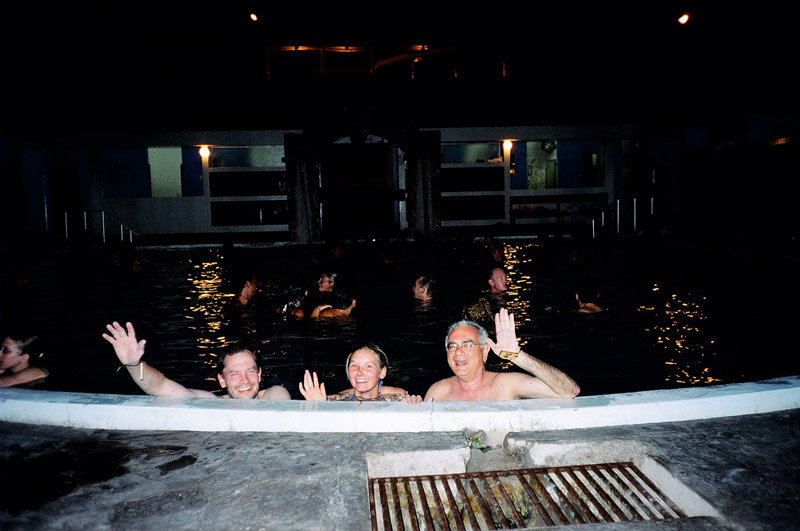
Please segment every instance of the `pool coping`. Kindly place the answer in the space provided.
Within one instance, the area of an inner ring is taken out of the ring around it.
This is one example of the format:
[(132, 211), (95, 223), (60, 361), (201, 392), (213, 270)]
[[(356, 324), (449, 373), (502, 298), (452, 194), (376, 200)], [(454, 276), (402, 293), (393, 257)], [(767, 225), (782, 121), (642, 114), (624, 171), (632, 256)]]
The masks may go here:
[(683, 421), (764, 413), (800, 408), (800, 376), (788, 376), (764, 381), (580, 397), (571, 400), (548, 399), (490, 402), (430, 402), (416, 406), (385, 402), (360, 402), (253, 401), (193, 398), (164, 398), (145, 396), (75, 393), (6, 388), (0, 390), (0, 421), (81, 428), (117, 430), (332, 433), (361, 433), (438, 432), (478, 430), (501, 437), (510, 432), (559, 430)]

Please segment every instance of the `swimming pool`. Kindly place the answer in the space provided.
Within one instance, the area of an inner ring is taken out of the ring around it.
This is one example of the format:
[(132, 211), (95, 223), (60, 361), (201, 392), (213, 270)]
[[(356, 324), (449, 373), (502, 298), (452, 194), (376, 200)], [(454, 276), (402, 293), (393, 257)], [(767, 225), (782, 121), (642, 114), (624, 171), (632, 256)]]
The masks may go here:
[[(297, 386), (305, 369), (317, 370), (330, 393), (349, 386), (342, 366), (347, 353), (366, 341), (379, 344), (390, 357), (389, 383), (423, 395), (431, 383), (450, 374), (442, 345), (447, 326), (460, 317), (462, 307), (486, 287), (487, 255), (480, 239), (423, 243), (400, 242), (346, 244), (334, 268), (348, 282), (358, 302), (352, 319), (341, 321), (285, 320), (274, 315), (284, 285), (299, 276), (313, 289), (322, 267), (324, 248), (288, 246), (142, 248), (134, 251), (143, 268), (136, 274), (123, 263), (119, 272), (108, 266), (105, 253), (79, 257), (65, 253), (48, 254), (31, 262), (3, 263), (4, 319), (21, 316), (38, 323), (47, 344), (47, 366), (53, 376), (42, 388), (63, 391), (142, 394), (125, 372), (118, 372), (112, 348), (100, 337), (107, 322), (132, 320), (140, 337), (148, 340), (146, 360), (185, 386), (218, 390), (213, 368), (216, 352), (230, 341), (243, 339), (259, 349), (265, 385), (284, 384), (295, 399), (300, 397)], [(773, 257), (756, 263), (732, 252), (722, 258), (704, 256), (698, 248), (667, 241), (654, 246), (634, 241), (553, 242), (521, 239), (502, 241), (511, 286), (506, 306), (515, 313), (522, 346), (530, 352), (564, 370), (580, 383), (583, 396), (757, 380), (799, 373), (797, 360), (786, 355), (783, 345), (792, 344), (791, 310), (796, 294), (797, 262)], [(600, 279), (601, 303), (609, 311), (592, 316), (574, 313), (574, 279), (587, 269)], [(235, 270), (251, 265), (260, 278), (258, 301), (248, 311), (232, 311), (225, 306), (236, 290), (230, 282)], [(410, 286), (422, 271), (433, 271), (439, 279), (437, 302), (423, 310), (413, 304)], [(28, 291), (22, 296), (7, 287), (20, 270), (28, 276)], [(573, 261), (575, 248), (581, 248), (582, 262)], [(502, 368), (502, 360), (490, 358), (492, 368)]]

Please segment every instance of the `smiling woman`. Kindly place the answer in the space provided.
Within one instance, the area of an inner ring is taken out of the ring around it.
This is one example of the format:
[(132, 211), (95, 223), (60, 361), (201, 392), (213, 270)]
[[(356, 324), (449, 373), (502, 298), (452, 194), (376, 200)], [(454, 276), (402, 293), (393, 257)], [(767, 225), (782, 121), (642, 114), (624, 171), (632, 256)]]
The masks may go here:
[(349, 354), (345, 364), (348, 378), (351, 384), (352, 388), (330, 395), (326, 394), (324, 383), (319, 383), (316, 372), (310, 373), (306, 369), (303, 382), (299, 384), (300, 393), (308, 400), (322, 401), (326, 400), (349, 401), (381, 400), (390, 401), (401, 401), (413, 403), (419, 403), (419, 397), (410, 397), (404, 389), (396, 387), (384, 386), (383, 381), (387, 374), (388, 368), (388, 360), (384, 351), (375, 345), (364, 345)]

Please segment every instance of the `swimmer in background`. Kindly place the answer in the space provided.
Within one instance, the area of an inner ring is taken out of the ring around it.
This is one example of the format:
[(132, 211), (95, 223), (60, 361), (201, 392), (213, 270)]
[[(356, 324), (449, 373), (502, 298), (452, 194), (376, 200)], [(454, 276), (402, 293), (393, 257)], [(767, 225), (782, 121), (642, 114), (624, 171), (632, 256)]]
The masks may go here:
[(491, 270), (488, 278), (489, 290), (490, 294), (497, 296), (506, 294), (508, 287), (508, 278), (504, 269), (498, 267)]
[(387, 386), (383, 386), (383, 380), (386, 376), (388, 369), (388, 360), (384, 351), (375, 345), (367, 344), (357, 349), (348, 355), (345, 366), (348, 378), (353, 387), (332, 395), (326, 395), (324, 383), (319, 383), (316, 372), (311, 373), (307, 369), (304, 374), (304, 382), (299, 382), (299, 390), (306, 400), (313, 401), (401, 401), (410, 405), (418, 405), (422, 398), (418, 395), (410, 395), (402, 388)]
[(290, 285), (287, 290), (286, 301), (284, 305), (277, 309), (277, 313), (285, 317), (292, 317), (301, 318), (305, 317), (305, 312), (303, 307), (303, 303), (308, 294), (308, 290), (300, 285)]
[(432, 302), (436, 284), (435, 278), (429, 275), (422, 275), (417, 277), (412, 287), (412, 290), (414, 298), (419, 301), (428, 303)]
[(582, 279), (578, 284), (575, 295), (578, 306), (577, 313), (592, 314), (603, 312), (605, 310), (597, 304), (599, 297), (599, 290), (595, 278), (588, 277)]
[(233, 300), (232, 300), (231, 305), (237, 307), (242, 307), (250, 304), (251, 300), (257, 292), (258, 284), (256, 276), (254, 272), (249, 270), (239, 273), (237, 278), (241, 287)]
[[(187, 388), (180, 384), (167, 378), (158, 370), (141, 360), (145, 350), (145, 340), (137, 341), (134, 328), (131, 323), (126, 323), (126, 328), (115, 322), (106, 326), (109, 333), (102, 335), (113, 347), (120, 362), (127, 370), (134, 382), (148, 395), (164, 397), (183, 397), (218, 398), (218, 396), (208, 391)], [(262, 373), (255, 354), (250, 350), (240, 345), (234, 345), (219, 354), (217, 369), (217, 375), (220, 386), (227, 389), (228, 393), (220, 398), (249, 399), (289, 400), (290, 396), (287, 390), (280, 386), (274, 386), (263, 390), (259, 389)]]
[(352, 311), (356, 306), (356, 299), (349, 296), (343, 291), (338, 290), (333, 293), (333, 300), (329, 303), (319, 305), (313, 309), (309, 317), (313, 319), (326, 318), (342, 318), (349, 317)]
[(0, 351), (0, 387), (7, 387), (37, 384), (43, 382), (49, 375), (48, 371), (42, 367), (33, 364), (31, 360), (37, 360), (42, 356), (38, 348), (38, 336), (33, 336), (23, 333), (14, 333), (14, 335), (6, 336), (2, 343), (2, 347)]
[[(486, 329), (472, 321), (459, 321), (450, 326), (446, 338), (447, 359), (454, 376), (435, 382), (427, 391), (424, 401), (479, 401), (512, 400), (528, 398), (572, 398), (580, 392), (580, 388), (574, 380), (558, 369), (522, 351), (517, 342), (513, 315), (503, 308), (495, 315), (496, 342), (489, 339)], [(486, 370), (485, 365), (490, 350), (500, 357), (510, 361), (530, 374), (518, 372), (491, 372)]]

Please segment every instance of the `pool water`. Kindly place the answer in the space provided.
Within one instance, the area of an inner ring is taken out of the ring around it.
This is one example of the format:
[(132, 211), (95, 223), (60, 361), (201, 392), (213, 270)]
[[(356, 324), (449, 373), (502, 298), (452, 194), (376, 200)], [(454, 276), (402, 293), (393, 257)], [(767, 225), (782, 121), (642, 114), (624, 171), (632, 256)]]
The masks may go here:
[[(140, 394), (140, 390), (118, 366), (112, 347), (101, 338), (106, 322), (133, 321), (139, 337), (147, 340), (145, 360), (187, 387), (218, 390), (213, 364), (222, 346), (242, 339), (259, 351), (265, 385), (283, 384), (296, 399), (304, 369), (317, 371), (330, 393), (349, 387), (343, 365), (347, 354), (363, 343), (377, 343), (387, 352), (391, 366), (385, 382), (423, 395), (431, 383), (451, 374), (445, 360), (444, 335), (449, 324), (460, 318), (464, 304), (482, 295), (491, 262), (481, 239), (421, 243), (402, 242), (346, 244), (335, 263), (325, 263), (325, 248), (292, 246), (239, 247), (143, 248), (133, 251), (142, 271), (132, 272), (128, 256), (119, 267), (108, 265), (107, 254), (100, 251), (81, 256), (61, 252), (3, 266), (3, 321), (20, 318), (36, 324), (46, 344), (46, 365), (53, 377), (40, 388), (67, 391)], [(493, 307), (503, 303), (515, 314), (521, 347), (570, 374), (581, 386), (583, 395), (604, 394), (757, 380), (799, 373), (799, 364), (784, 345), (792, 345), (792, 310), (797, 294), (797, 262), (780, 256), (755, 260), (732, 252), (722, 256), (705, 256), (699, 248), (666, 241), (655, 245), (634, 241), (596, 242), (508, 240), (501, 242), (509, 277), (509, 293), (504, 302), (492, 299)], [(285, 319), (276, 315), (286, 284), (299, 277), (313, 290), (321, 270), (334, 269), (358, 301), (350, 320)], [(575, 313), (575, 280), (588, 272), (600, 280), (600, 304), (608, 310), (593, 316)], [(228, 304), (236, 290), (231, 278), (243, 267), (252, 267), (259, 277), (259, 291), (250, 309), (232, 309)], [(433, 272), (438, 280), (436, 300), (430, 307), (415, 306), (410, 287), (421, 272)], [(490, 354), (489, 366), (495, 370), (515, 370), (506, 362)], [(24, 293), (10, 287), (20, 272), (29, 280)]]

